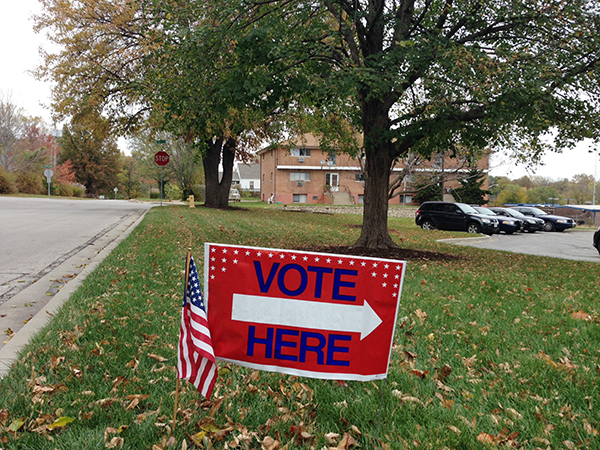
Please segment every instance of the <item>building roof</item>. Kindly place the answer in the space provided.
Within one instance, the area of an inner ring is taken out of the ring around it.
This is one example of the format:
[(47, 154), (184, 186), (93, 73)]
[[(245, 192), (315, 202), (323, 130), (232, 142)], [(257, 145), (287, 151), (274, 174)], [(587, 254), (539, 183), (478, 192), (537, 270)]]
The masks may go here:
[(249, 180), (260, 179), (260, 164), (251, 163), (249, 164), (238, 164), (237, 169), (238, 174), (239, 172), (239, 179)]

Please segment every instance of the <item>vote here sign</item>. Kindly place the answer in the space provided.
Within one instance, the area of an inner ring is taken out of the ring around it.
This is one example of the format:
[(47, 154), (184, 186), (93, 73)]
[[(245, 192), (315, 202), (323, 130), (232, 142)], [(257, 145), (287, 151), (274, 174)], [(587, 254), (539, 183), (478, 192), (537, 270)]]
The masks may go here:
[(205, 247), (205, 298), (214, 351), (217, 358), (252, 368), (316, 378), (358, 380), (362, 381), (386, 378), (406, 263), (402, 261), (298, 251), (215, 244), (207, 243)]

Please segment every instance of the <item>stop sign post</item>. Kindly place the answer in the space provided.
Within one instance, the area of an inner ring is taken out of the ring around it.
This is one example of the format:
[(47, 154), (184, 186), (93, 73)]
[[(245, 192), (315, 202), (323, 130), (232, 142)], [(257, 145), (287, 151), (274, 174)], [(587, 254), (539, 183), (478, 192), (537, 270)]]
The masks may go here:
[[(47, 168), (44, 172), (44, 174), (46, 178), (48, 186), (48, 196), (50, 199), (50, 188), (51, 180), (54, 174), (53, 170), (51, 168)], [(44, 166), (47, 167), (53, 167), (51, 166)]]
[[(160, 187), (161, 205), (162, 207), (163, 195), (163, 167), (168, 164), (170, 158), (167, 152), (161, 150), (156, 153), (154, 157), (155, 163), (160, 166), (161, 166), (161, 183)], [(158, 144), (158, 142), (162, 143), (165, 141), (157, 141)]]
[(159, 151), (155, 154), (154, 159), (156, 163), (156, 164), (160, 166), (164, 166), (168, 164), (170, 158), (166, 151)]

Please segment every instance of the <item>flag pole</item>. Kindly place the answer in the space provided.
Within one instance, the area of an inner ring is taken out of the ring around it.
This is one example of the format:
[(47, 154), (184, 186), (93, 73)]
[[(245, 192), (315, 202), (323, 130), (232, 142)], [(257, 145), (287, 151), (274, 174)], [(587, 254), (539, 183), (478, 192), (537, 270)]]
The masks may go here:
[[(172, 433), (174, 433), (176, 426), (176, 419), (178, 408), (178, 400), (180, 385), (180, 380), (177, 375), (177, 369), (176, 372), (176, 381), (175, 402), (174, 407), (173, 422)], [(188, 248), (186, 259), (185, 279), (184, 290), (184, 299), (188, 298), (187, 297), (187, 293), (189, 276), (189, 272), (191, 257), (191, 247)]]

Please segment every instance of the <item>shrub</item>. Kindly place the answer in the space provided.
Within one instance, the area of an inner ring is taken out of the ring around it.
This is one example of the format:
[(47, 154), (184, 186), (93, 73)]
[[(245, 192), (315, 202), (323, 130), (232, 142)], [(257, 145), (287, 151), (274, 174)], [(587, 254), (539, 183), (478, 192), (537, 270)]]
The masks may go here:
[(168, 184), (165, 189), (165, 196), (170, 199), (172, 200), (177, 199), (182, 199), (182, 193), (181, 189), (177, 186), (173, 184)]
[(55, 195), (69, 197), (73, 196), (73, 188), (70, 184), (64, 183), (55, 183), (54, 186), (54, 191)]
[(77, 197), (83, 197), (85, 192), (85, 189), (81, 187), (76, 185), (72, 185), (72, 196)]
[(32, 194), (43, 194), (46, 192), (44, 188), (42, 178), (39, 174), (24, 172), (17, 173), (16, 184), (19, 193)]
[(17, 191), (15, 184), (14, 176), (5, 170), (0, 168), (0, 194), (11, 194)]

